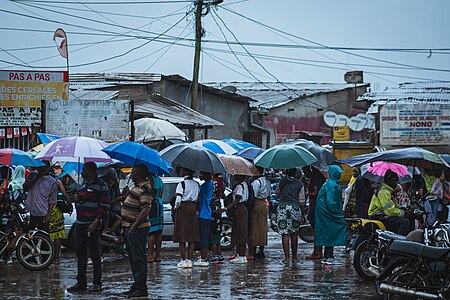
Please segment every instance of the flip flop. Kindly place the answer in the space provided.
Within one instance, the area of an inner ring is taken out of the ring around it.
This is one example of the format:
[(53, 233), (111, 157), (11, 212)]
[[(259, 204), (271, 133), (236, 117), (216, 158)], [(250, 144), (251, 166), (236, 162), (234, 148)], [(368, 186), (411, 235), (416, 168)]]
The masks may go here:
[(161, 259), (154, 259), (154, 262), (161, 262)]
[(306, 259), (311, 260), (319, 260), (323, 258), (324, 257), (320, 254), (312, 253), (314, 254), (311, 254), (305, 257)]
[(148, 259), (147, 258), (147, 263), (153, 263), (155, 260), (152, 258)]

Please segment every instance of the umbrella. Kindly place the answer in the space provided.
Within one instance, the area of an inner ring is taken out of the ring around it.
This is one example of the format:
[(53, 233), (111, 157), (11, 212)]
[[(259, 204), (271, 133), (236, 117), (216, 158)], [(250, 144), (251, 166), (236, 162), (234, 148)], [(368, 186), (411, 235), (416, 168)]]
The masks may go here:
[(440, 156), (442, 160), (446, 166), (446, 167), (450, 167), (450, 155), (448, 154), (444, 154), (440, 155)]
[(313, 163), (313, 166), (323, 169), (325, 166), (330, 164), (337, 159), (336, 158), (335, 156), (332, 152), (318, 144), (314, 143), (313, 141), (302, 139), (296, 139), (298, 140), (294, 140), (283, 143), (285, 145), (293, 145), (300, 146), (306, 149), (312, 153), (317, 159), (317, 162)]
[(167, 121), (154, 118), (142, 118), (134, 121), (135, 129), (135, 139), (137, 142), (158, 141), (173, 139), (183, 140), (187, 140), (186, 134), (181, 130), (171, 123)]
[(412, 166), (431, 170), (444, 168), (444, 163), (438, 155), (430, 151), (417, 147), (410, 147), (412, 148), (407, 148), (384, 151), (384, 152), (373, 153), (360, 155), (344, 159), (338, 160), (335, 162), (346, 164), (352, 167), (378, 161), (389, 161), (398, 163), (404, 165)]
[(178, 144), (172, 145), (160, 151), (160, 155), (165, 159), (175, 166), (179, 166), (194, 170), (202, 171), (210, 173), (225, 173), (225, 168), (218, 156), (213, 152), (200, 146), (190, 143), (192, 144)]
[(171, 168), (170, 164), (162, 158), (158, 152), (142, 144), (127, 141), (125, 142), (119, 142), (111, 145), (101, 150), (110, 156), (110, 157), (121, 161), (133, 167), (139, 164), (144, 164), (148, 168), (149, 172), (160, 175), (167, 174), (169, 176), (170, 172), (169, 168)]
[(38, 160), (34, 159), (30, 153), (27, 153), (23, 151), (16, 149), (6, 148), (8, 149), (0, 149), (0, 165), (20, 165), (32, 167), (45, 166), (45, 164)]
[(52, 161), (53, 162), (76, 162), (81, 163), (90, 162), (114, 162), (106, 153), (101, 150), (109, 145), (109, 144), (103, 141), (92, 138), (84, 137), (66, 137), (54, 141), (45, 146), (36, 156), (36, 159)]
[(38, 136), (44, 146), (48, 144), (53, 141), (62, 138), (59, 136), (50, 134), (42, 133), (37, 133)]
[(255, 165), (260, 166), (267, 168), (288, 169), (303, 166), (309, 165), (317, 161), (317, 158), (310, 152), (302, 147), (293, 145), (279, 145), (268, 149), (257, 157), (256, 157), (254, 161)]
[(361, 167), (361, 173), (363, 177), (375, 182), (384, 182), (384, 176), (387, 170), (390, 170), (396, 173), (399, 177), (399, 183), (407, 183), (412, 181), (412, 167), (410, 172), (408, 167), (400, 164), (385, 162), (375, 162), (367, 164)]
[(227, 144), (233, 148), (238, 151), (248, 148), (259, 148), (259, 147), (251, 143), (231, 138), (226, 138), (228, 139), (223, 139), (222, 141)]
[(261, 148), (249, 147), (251, 148), (246, 148), (241, 150), (234, 155), (239, 156), (248, 159), (252, 161), (259, 155), (265, 151), (265, 150)]
[(261, 173), (254, 164), (242, 157), (231, 155), (226, 155), (218, 154), (219, 157), (225, 167), (226, 172), (231, 175), (257, 176), (261, 175)]
[(205, 148), (210, 150), (217, 154), (229, 154), (231, 155), (237, 152), (234, 148), (224, 142), (219, 140), (209, 139), (202, 139), (204, 140), (199, 140), (191, 143), (191, 144), (198, 145)]

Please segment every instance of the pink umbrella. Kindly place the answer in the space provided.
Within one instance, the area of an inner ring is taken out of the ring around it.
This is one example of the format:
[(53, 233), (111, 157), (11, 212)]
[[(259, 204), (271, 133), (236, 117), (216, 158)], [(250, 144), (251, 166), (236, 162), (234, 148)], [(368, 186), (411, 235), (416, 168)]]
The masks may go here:
[(394, 172), (400, 177), (401, 177), (409, 175), (407, 166), (395, 163), (379, 161), (380, 162), (376, 162), (370, 163), (369, 162), (367, 171), (379, 176), (384, 176), (387, 170), (390, 170)]

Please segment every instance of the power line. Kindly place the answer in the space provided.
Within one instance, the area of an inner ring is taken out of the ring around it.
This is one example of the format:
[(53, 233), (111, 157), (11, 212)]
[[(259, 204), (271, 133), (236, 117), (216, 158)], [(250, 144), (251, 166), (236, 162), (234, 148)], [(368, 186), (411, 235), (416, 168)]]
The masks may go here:
[(370, 60), (391, 64), (407, 67), (410, 67), (425, 70), (429, 70), (431, 71), (435, 69), (405, 64), (390, 61), (381, 59), (374, 58), (363, 55), (357, 54), (343, 50), (337, 49), (305, 38), (292, 34), (263, 23), (241, 14), (231, 9), (224, 7), (221, 8), (250, 21), (259, 25), (295, 38), (299, 39), (318, 46), (333, 50), (353, 56)]
[[(224, 21), (217, 13), (213, 12), (219, 19), (225, 27), (230, 33), (236, 41), (255, 62), (270, 76), (274, 79), (280, 84), (292, 92), (298, 97), (301, 97), (297, 93), (285, 84), (280, 81), (277, 77), (267, 70), (248, 50), (242, 45), (240, 43), (236, 36), (227, 25)], [(321, 107), (326, 109), (326, 107), (317, 103), (304, 99), (306, 101), (311, 103), (312, 104), (318, 106), (316, 107)], [(287, 96), (288, 100), (291, 97)], [(215, 20), (216, 24), (218, 23)]]
[(173, 0), (151, 1), (118, 1), (96, 2), (83, 2), (61, 1), (50, 1), (30, 0), (12, 0), (10, 1), (19, 2), (39, 3), (48, 4), (55, 3), (60, 4), (83, 5), (83, 4), (94, 5), (118, 5), (141, 4), (165, 4), (186, 3), (191, 3), (194, 1), (184, 0)]

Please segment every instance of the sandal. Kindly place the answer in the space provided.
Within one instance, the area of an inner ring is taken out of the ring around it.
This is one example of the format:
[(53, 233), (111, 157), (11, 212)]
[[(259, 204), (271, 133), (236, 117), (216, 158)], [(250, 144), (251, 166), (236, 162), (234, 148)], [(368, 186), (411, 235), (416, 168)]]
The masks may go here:
[(316, 253), (313, 253), (305, 257), (306, 259), (313, 260), (319, 260), (323, 258), (324, 257), (320, 254)]
[(147, 258), (147, 263), (153, 263), (155, 260), (152, 258)]
[(161, 262), (161, 259), (160, 258), (156, 258), (155, 257), (154, 262)]

